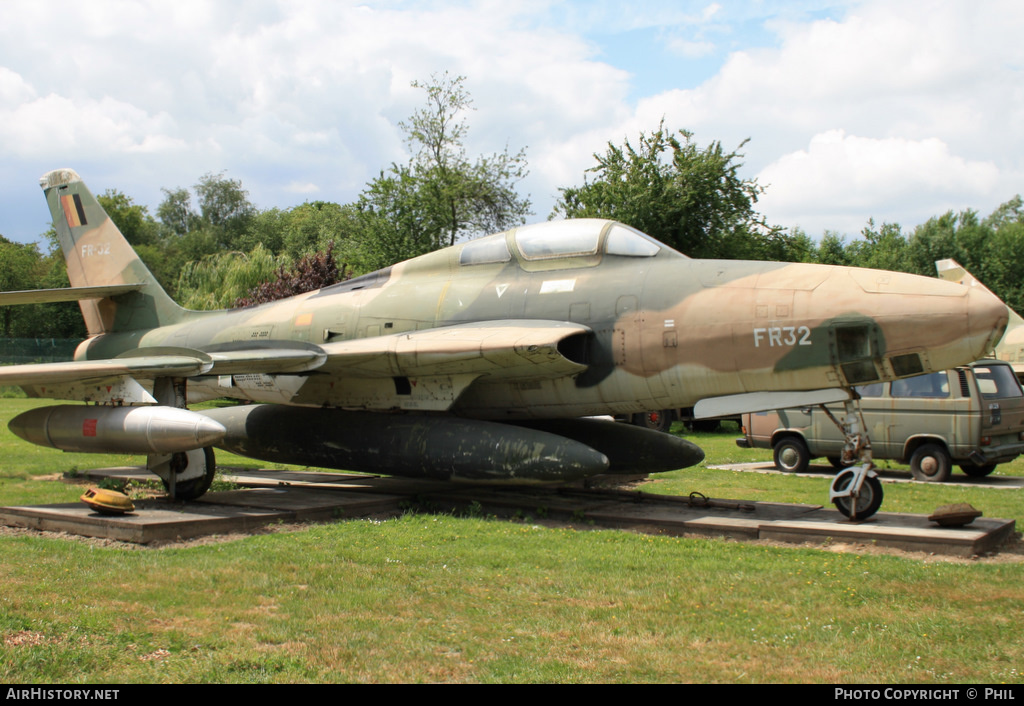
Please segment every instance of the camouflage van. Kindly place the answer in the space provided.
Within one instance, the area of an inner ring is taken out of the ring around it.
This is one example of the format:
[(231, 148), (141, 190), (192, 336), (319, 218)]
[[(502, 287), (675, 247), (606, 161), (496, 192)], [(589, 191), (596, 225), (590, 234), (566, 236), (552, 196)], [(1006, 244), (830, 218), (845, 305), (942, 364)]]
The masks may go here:
[[(990, 474), (998, 464), (1011, 461), (1024, 451), (1024, 394), (1011, 366), (1001, 361), (985, 360), (951, 370), (894, 381), (857, 387), (874, 459), (890, 459), (909, 464), (914, 478), (924, 481), (944, 481), (950, 478), (954, 462), (969, 476), (981, 477)], [(843, 467), (840, 457), (844, 437), (831, 419), (817, 406), (743, 415), (744, 438), (736, 440), (742, 448), (772, 448), (778, 469), (799, 472), (806, 470), (812, 458), (825, 457), (838, 469)], [(837, 419), (842, 419), (841, 405), (827, 406)]]

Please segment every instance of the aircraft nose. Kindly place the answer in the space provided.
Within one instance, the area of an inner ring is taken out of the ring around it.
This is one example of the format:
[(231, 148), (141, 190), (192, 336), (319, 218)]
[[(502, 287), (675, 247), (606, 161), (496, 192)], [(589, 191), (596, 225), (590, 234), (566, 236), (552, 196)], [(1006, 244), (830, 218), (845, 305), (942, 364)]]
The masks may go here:
[(933, 278), (893, 273), (888, 284), (902, 301), (882, 299), (879, 303), (890, 309), (888, 315), (883, 314), (893, 347), (897, 350), (910, 349), (919, 346), (927, 351), (927, 357), (933, 370), (947, 369), (989, 356), (1004, 331), (1008, 321), (1007, 308), (1003, 302), (982, 287), (970, 287)]
[[(930, 277), (870, 269), (848, 268), (835, 272), (818, 294), (821, 306), (834, 310), (838, 307), (858, 312), (876, 325), (879, 337), (876, 349), (869, 341), (868, 332), (872, 326), (859, 327), (851, 322), (835, 319), (836, 355), (848, 381), (859, 382), (867, 380), (871, 371), (866, 364), (845, 365), (849, 362), (876, 356), (875, 366), (887, 358), (894, 374), (899, 377), (925, 372), (944, 370), (969, 363), (989, 355), (1005, 329), (1008, 319), (1007, 308), (999, 299), (981, 287), (971, 287)], [(838, 286), (845, 281), (855, 287)]]

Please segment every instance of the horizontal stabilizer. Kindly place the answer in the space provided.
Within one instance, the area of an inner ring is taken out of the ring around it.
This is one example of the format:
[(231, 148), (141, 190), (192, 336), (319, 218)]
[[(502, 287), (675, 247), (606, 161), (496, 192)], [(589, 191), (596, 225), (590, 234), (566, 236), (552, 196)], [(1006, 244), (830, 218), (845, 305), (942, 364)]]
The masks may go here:
[(786, 391), (745, 393), (705, 399), (698, 402), (694, 408), (694, 417), (700, 419), (739, 415), (745, 413), (751, 413), (845, 401), (851, 398), (849, 392), (841, 388), (826, 388), (812, 391)]
[(137, 283), (133, 284), (125, 284), (90, 286), (49, 289), (28, 290), (0, 292), (0, 306), (13, 305), (53, 303), (108, 298), (140, 290), (146, 285)]
[(182, 377), (201, 375), (210, 369), (212, 363), (195, 357), (158, 355), (146, 357), (125, 358), (91, 361), (74, 361), (8, 366), (0, 366), (0, 385), (52, 385), (71, 382), (110, 379), (126, 376), (137, 378)]

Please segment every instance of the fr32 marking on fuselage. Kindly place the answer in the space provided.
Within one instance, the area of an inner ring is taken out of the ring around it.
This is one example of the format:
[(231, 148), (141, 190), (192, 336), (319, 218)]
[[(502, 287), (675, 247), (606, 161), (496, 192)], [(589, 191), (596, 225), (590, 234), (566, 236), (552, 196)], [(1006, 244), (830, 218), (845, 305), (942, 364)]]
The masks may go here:
[(787, 326), (785, 327), (762, 327), (753, 329), (754, 343), (755, 347), (759, 347), (764, 343), (770, 347), (794, 346), (798, 345), (803, 346), (812, 345), (810, 328), (806, 326), (793, 327)]

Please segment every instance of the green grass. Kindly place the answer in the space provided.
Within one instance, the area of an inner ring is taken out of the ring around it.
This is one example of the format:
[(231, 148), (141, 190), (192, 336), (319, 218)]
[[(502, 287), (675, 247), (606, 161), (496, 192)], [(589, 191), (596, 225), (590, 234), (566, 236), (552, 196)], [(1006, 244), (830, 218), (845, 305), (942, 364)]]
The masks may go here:
[[(145, 549), (24, 532), (0, 533), (0, 681), (14, 683), (233, 682), (638, 682), (1021, 683), (1024, 670), (1024, 647), (1019, 628), (1024, 602), (1023, 564), (998, 560), (944, 562), (911, 557), (558, 527), (477, 517), (413, 514), (385, 521), (358, 520), (305, 526), (223, 542)], [(718, 497), (822, 503), (827, 495), (826, 480), (697, 469), (666, 474), (643, 489), (680, 494), (696, 490)], [(132, 459), (42, 452), (0, 430), (0, 504), (17, 497), (77, 497), (82, 488), (35, 478), (68, 468), (130, 463)], [(1021, 517), (1020, 491), (959, 488), (956, 493), (990, 515)], [(905, 505), (915, 512), (930, 510), (949, 489), (886, 483), (886, 510)], [(766, 458), (765, 453), (740, 450), (729, 433), (693, 435), (708, 451), (708, 463)], [(0, 400), (0, 419), (4, 420), (33, 400)]]

